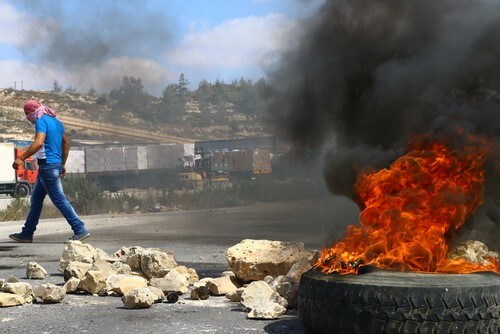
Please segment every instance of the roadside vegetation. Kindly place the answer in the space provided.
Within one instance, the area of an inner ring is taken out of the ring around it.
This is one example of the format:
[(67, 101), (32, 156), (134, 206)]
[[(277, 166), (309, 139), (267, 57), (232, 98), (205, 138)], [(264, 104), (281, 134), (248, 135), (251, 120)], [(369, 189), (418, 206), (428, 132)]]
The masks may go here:
[[(88, 215), (118, 213), (132, 213), (189, 210), (228, 207), (233, 207), (261, 202), (291, 201), (300, 200), (314, 200), (326, 196), (328, 192), (320, 180), (305, 178), (300, 178), (280, 180), (272, 177), (265, 177), (252, 180), (245, 180), (234, 182), (231, 186), (219, 187), (211, 187), (187, 190), (183, 189), (165, 189), (131, 190), (116, 192), (101, 191), (98, 183), (82, 177), (80, 178), (68, 178), (64, 180), (65, 193), (79, 215)], [(29, 199), (15, 198), (5, 210), (0, 210), (0, 221), (24, 220), (29, 210)], [(53, 218), (62, 216), (53, 205), (45, 205), (42, 214), (41, 218)]]

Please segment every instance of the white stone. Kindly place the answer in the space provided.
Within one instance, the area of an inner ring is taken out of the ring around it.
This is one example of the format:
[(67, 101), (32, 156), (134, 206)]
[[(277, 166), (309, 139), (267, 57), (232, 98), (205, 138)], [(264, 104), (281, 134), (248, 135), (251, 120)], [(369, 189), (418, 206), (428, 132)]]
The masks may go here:
[(121, 299), (123, 303), (126, 308), (147, 308), (154, 304), (157, 300), (157, 295), (151, 290), (147, 287), (142, 288), (137, 288), (132, 290), (122, 297)]
[(202, 279), (201, 279), (193, 284), (194, 287), (205, 286), (207, 286), (207, 283), (215, 278), (207, 277), (206, 277)]
[(140, 261), (141, 271), (149, 278), (158, 277), (156, 278), (164, 277), (171, 269), (176, 267), (177, 263), (172, 255), (172, 254), (163, 251), (155, 250), (147, 250), (143, 252), (142, 251)]
[(199, 280), (199, 277), (194, 268), (188, 268), (185, 266), (177, 266), (172, 269), (173, 270), (175, 270), (180, 273), (187, 276), (189, 280), (189, 285), (193, 284)]
[(42, 303), (59, 303), (63, 300), (66, 295), (66, 289), (62, 287), (57, 286), (53, 284), (43, 284), (34, 289), (34, 293), (35, 297), (40, 298)]
[(130, 274), (131, 270), (131, 267), (128, 265), (122, 262), (113, 262), (115, 263), (111, 264), (111, 268), (118, 274)]
[(299, 283), (287, 276), (280, 275), (273, 280), (269, 285), (274, 291), (278, 292), (280, 296), (286, 299), (288, 303), (288, 308), (296, 309), (298, 306), (298, 293)]
[(92, 266), (89, 270), (99, 271), (103, 273), (105, 277), (106, 277), (113, 275), (118, 273), (116, 271), (112, 269), (110, 262), (109, 264), (106, 260), (100, 259), (96, 259), (98, 260), (95, 260)]
[(469, 240), (457, 245), (451, 249), (448, 253), (448, 258), (453, 259), (461, 259), (482, 265), (490, 264), (488, 263), (492, 262), (488, 259), (491, 258), (496, 259), (496, 261), (500, 261), (500, 254), (496, 252), (490, 251), (487, 246), (483, 243), (479, 241), (473, 240)]
[(105, 291), (106, 285), (105, 281), (106, 281), (104, 274), (98, 271), (89, 270), (85, 275), (85, 276), (80, 282), (78, 286), (78, 290), (85, 291), (91, 294), (97, 294), (101, 293)]
[(260, 280), (269, 275), (274, 277), (287, 274), (293, 264), (304, 258), (310, 260), (315, 256), (315, 252), (307, 250), (304, 244), (300, 242), (289, 242), (262, 240), (245, 239), (238, 244), (231, 247), (227, 250), (227, 260), (230, 267), (237, 277), (245, 282)]
[(106, 280), (106, 291), (112, 291), (118, 295), (122, 296), (134, 289), (139, 288), (147, 287), (148, 285), (147, 280), (138, 276), (119, 274), (109, 276)]
[(229, 276), (225, 276), (221, 277), (215, 278), (207, 282), (207, 286), (212, 294), (217, 296), (229, 294), (233, 293), (241, 286), (238, 282), (235, 277)]
[(275, 319), (286, 312), (287, 303), (285, 299), (279, 295), (276, 291), (272, 290), (266, 282), (262, 281), (256, 281), (249, 284), (242, 293), (241, 298), (241, 303), (252, 311), (247, 315), (249, 318), (268, 319)]
[(8, 293), (0, 292), (0, 307), (6, 307), (22, 305), (22, 304), (26, 303), (25, 299), (22, 296), (10, 293)]
[(77, 278), (73, 277), (72, 276), (69, 280), (68, 279), (64, 285), (64, 287), (66, 291), (66, 293), (73, 293), (77, 291), (81, 280)]
[(32, 286), (28, 283), (22, 282), (13, 282), (11, 283), (7, 283), (2, 287), (1, 291), (4, 292), (18, 295), (24, 298), (25, 302), (30, 303), (32, 302), (33, 298), (33, 290)]
[(64, 273), (64, 278), (66, 281), (73, 277), (81, 280), (92, 266), (92, 264), (91, 263), (87, 263), (76, 261), (71, 261), (65, 266)]
[(189, 284), (189, 276), (181, 274), (175, 270), (172, 270), (162, 278), (153, 278), (149, 281), (149, 285), (160, 288), (164, 293), (171, 292), (176, 292), (180, 294), (186, 293), (189, 289), (188, 290)]
[(89, 244), (78, 241), (69, 241), (65, 246), (63, 253), (60, 259), (59, 269), (62, 273), (70, 261), (75, 261), (93, 264), (96, 254), (96, 249)]
[(241, 287), (237, 289), (236, 290), (236, 291), (232, 293), (226, 294), (226, 298), (230, 300), (232, 302), (241, 302), (241, 298), (242, 294), (245, 289), (245, 287)]
[(208, 299), (210, 295), (210, 291), (207, 286), (194, 286), (191, 291), (190, 296), (192, 300), (204, 300)]
[(276, 303), (270, 303), (258, 307), (254, 309), (253, 309), (248, 313), (247, 317), (253, 319), (261, 319), (270, 320), (279, 318), (282, 315), (286, 312), (286, 308)]
[(44, 279), (47, 275), (47, 271), (41, 265), (36, 262), (32, 261), (31, 261), (27, 263), (26, 270), (26, 274), (27, 278), (32, 279)]
[(16, 276), (10, 275), (7, 281), (9, 283), (17, 283), (21, 281), (16, 277)]

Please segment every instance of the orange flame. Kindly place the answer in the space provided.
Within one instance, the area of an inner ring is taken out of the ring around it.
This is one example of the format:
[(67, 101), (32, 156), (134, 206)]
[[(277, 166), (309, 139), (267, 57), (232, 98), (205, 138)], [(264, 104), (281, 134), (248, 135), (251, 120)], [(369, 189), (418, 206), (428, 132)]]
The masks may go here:
[(364, 208), (360, 214), (360, 226), (348, 225), (343, 239), (331, 247), (322, 249), (317, 265), (325, 274), (336, 272), (343, 274), (358, 273), (360, 268), (370, 265), (385, 269), (405, 271), (444, 273), (469, 273), (481, 271), (492, 271), (500, 274), (500, 264), (492, 258), (485, 266), (460, 259), (447, 259), (448, 241), (455, 232), (483, 201), (485, 175), (483, 166), (488, 149), (484, 141), (475, 140), (460, 152), (452, 150), (442, 143), (426, 141), (414, 144), (409, 153), (393, 162), (389, 169), (383, 169), (377, 172), (365, 172), (361, 174), (355, 186), (355, 190)]

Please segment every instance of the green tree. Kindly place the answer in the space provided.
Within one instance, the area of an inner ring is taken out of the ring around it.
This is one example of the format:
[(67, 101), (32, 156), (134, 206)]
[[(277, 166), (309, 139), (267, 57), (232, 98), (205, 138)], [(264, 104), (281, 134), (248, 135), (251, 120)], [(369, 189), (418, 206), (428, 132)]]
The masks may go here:
[(76, 93), (77, 91), (76, 87), (75, 87), (70, 84), (69, 85), (66, 89), (65, 92)]
[(117, 89), (113, 89), (109, 94), (110, 98), (116, 101), (116, 110), (120, 113), (127, 112), (131, 112), (134, 114), (147, 119), (152, 119), (154, 115), (151, 115), (151, 104), (154, 99), (151, 95), (147, 94), (144, 90), (141, 79), (127, 76), (122, 77), (122, 85)]
[(91, 96), (96, 96), (98, 95), (95, 89), (93, 89), (95, 88), (91, 86), (87, 94)]
[(183, 109), (183, 100), (179, 97), (178, 92), (178, 85), (174, 84), (170, 84), (162, 91), (161, 102), (161, 109), (158, 114), (158, 119), (162, 121), (174, 123), (178, 122), (182, 119)]
[(183, 73), (180, 74), (180, 75), (176, 89), (176, 92), (177, 94), (181, 99), (185, 101), (187, 99), (189, 92), (189, 80), (186, 78), (185, 77)]
[(58, 93), (62, 92), (62, 87), (58, 82), (56, 79), (53, 84), (53, 92)]

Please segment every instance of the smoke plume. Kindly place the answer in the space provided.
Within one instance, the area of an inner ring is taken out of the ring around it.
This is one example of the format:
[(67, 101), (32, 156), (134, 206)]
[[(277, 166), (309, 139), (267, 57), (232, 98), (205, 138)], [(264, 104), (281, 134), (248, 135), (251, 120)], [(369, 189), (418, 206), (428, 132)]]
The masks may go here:
[(499, 188), (498, 139), (500, 132), (500, 2), (495, 0), (419, 0), (327, 0), (314, 16), (303, 23), (303, 31), (297, 48), (283, 55), (282, 63), (271, 75), (272, 96), (270, 109), (282, 134), (287, 136), (296, 148), (309, 152), (317, 151), (333, 137), (335, 143), (326, 158), (324, 173), (328, 187), (334, 193), (353, 197), (352, 190), (359, 171), (368, 166), (376, 168), (385, 167), (403, 152), (404, 147), (412, 136), (423, 134), (451, 138), (459, 128), (469, 134), (482, 135), (495, 143), (495, 149), (487, 163), (486, 215), (498, 224)]
[[(165, 78), (157, 78), (160, 67), (150, 61), (139, 61), (143, 58), (159, 60), (171, 39), (172, 25), (161, 13), (154, 12), (142, 1), (131, 0), (118, 1), (78, 0), (67, 2), (48, 0), (42, 1), (25, 0), (21, 2), (32, 21), (27, 23), (28, 31), (21, 50), (28, 58), (65, 70), (79, 83), (88, 85), (105, 86), (111, 81), (118, 84), (123, 76), (142, 74), (147, 84), (149, 75), (159, 80)], [(93, 68), (99, 68), (98, 72), (88, 72)], [(123, 71), (117, 76), (116, 70), (121, 68)], [(91, 75), (97, 80), (92, 83)], [(128, 6), (122, 5), (126, 1)]]

